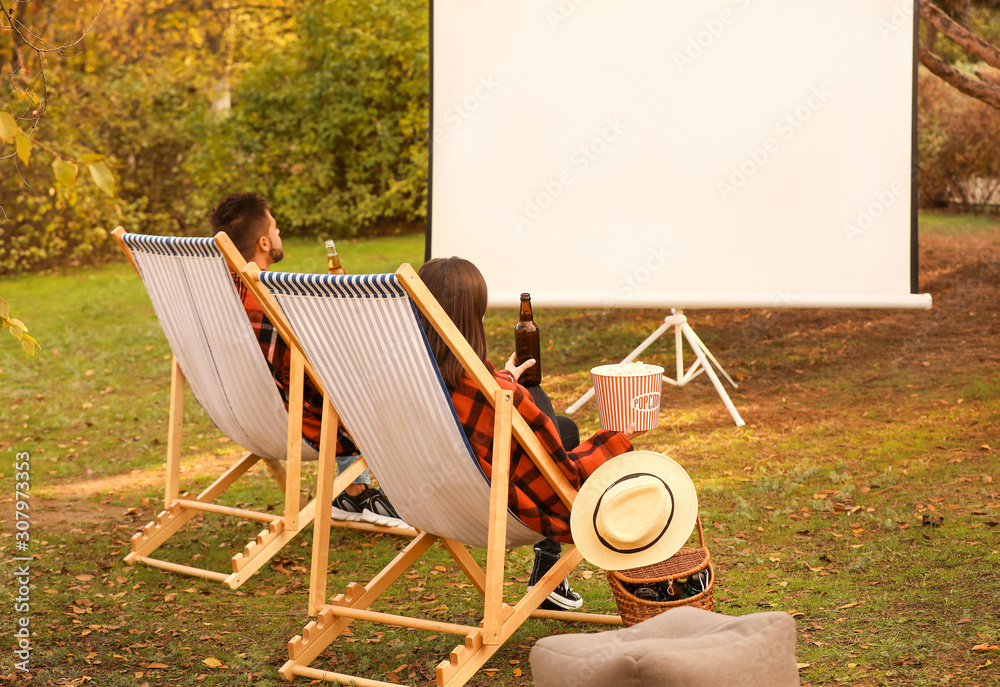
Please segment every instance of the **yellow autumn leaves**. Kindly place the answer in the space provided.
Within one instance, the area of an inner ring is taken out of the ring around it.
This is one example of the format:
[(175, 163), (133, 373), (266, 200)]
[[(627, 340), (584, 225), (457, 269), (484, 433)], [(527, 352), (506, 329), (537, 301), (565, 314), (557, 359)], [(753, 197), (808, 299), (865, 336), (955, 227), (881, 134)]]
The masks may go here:
[[(110, 196), (114, 196), (115, 184), (113, 175), (105, 162), (105, 156), (96, 154), (86, 154), (75, 160), (67, 160), (45, 145), (41, 146), (56, 156), (52, 164), (56, 182), (75, 189), (79, 164), (87, 167), (94, 182), (101, 190)], [(10, 113), (0, 111), (0, 140), (8, 144), (14, 144), (17, 156), (25, 166), (30, 166), (30, 162), (33, 146), (42, 144), (33, 141), (29, 135), (22, 130), (15, 119)]]
[(23, 349), (28, 353), (33, 356), (36, 347), (40, 349), (40, 346), (34, 338), (27, 334), (27, 327), (18, 319), (10, 317), (10, 306), (6, 300), (0, 297), (0, 326), (9, 328), (11, 335), (16, 339), (20, 341)]

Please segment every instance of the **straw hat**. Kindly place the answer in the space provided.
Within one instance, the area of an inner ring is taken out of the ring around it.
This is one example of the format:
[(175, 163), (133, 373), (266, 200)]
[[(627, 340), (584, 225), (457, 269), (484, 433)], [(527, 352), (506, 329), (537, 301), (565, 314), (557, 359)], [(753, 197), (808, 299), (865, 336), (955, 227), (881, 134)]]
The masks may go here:
[(664, 561), (672, 556), (686, 543), (694, 528), (698, 511), (697, 494), (693, 483), (683, 468), (668, 456), (651, 451), (636, 451), (623, 454), (605, 463), (586, 479), (573, 504), (570, 523), (574, 542), (585, 559), (602, 569), (617, 570), (640, 567)]

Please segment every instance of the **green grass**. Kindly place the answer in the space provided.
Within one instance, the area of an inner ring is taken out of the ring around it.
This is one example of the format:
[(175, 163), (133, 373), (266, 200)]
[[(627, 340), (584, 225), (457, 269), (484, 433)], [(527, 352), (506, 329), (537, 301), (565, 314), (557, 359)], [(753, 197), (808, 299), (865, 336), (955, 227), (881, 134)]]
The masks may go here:
[(995, 233), (1000, 227), (1000, 218), (987, 215), (981, 215), (947, 212), (940, 212), (922, 211), (919, 217), (919, 232), (934, 235), (961, 235)]
[[(698, 487), (702, 521), (717, 572), (716, 611), (736, 615), (760, 611), (791, 612), (798, 624), (797, 652), (803, 685), (997, 685), (1000, 650), (974, 650), (1000, 644), (995, 590), (1000, 582), (1000, 442), (1000, 394), (994, 349), (1000, 294), (994, 283), (991, 300), (977, 305), (974, 317), (935, 293), (934, 325), (921, 313), (848, 312), (824, 317), (794, 312), (698, 312), (694, 327), (741, 384), (731, 395), (749, 424), (736, 429), (707, 379), (665, 391), (660, 427), (637, 440), (638, 447), (666, 452), (685, 466)], [(170, 353), (140, 282), (128, 265), (116, 264), (0, 280), (0, 291), (44, 347), (36, 359), (22, 355), (13, 340), (0, 348), (0, 501), (3, 512), (0, 550), (16, 556), (12, 510), (15, 454), (30, 453), (33, 574), (31, 622), (36, 633), (31, 663), (38, 684), (162, 685), (278, 685), (287, 642), (305, 626), (311, 527), (237, 592), (212, 583), (122, 564), (130, 537), (161, 509)], [(625, 354), (657, 326), (664, 313), (653, 310), (608, 311), (545, 310), (541, 315), (547, 383), (557, 408), (564, 408), (588, 388), (590, 367)], [(425, 685), (456, 639), (356, 623), (352, 635), (323, 654), (319, 664), (380, 679)], [(394, 586), (384, 607), (456, 622), (471, 622), (471, 590), (444, 553), (436, 550)], [(162, 551), (163, 557), (221, 569), (258, 526), (207, 515)], [(399, 550), (399, 538), (332, 531), (329, 588), (334, 594), (350, 581), (365, 581)], [(596, 631), (591, 626), (529, 621), (472, 683), (500, 687), (531, 684), (528, 652), (535, 639), (551, 633)], [(236, 454), (190, 397), (185, 410), (185, 476), (192, 491), (207, 481), (210, 469)], [(402, 262), (422, 263), (423, 236), (403, 236), (338, 245), (346, 267), (353, 271), (391, 271)], [(614, 609), (603, 573), (584, 563), (571, 578), (591, 611)], [(326, 257), (320, 241), (286, 239), (284, 270), (323, 271)], [(921, 222), (942, 236), (991, 235), (993, 224), (971, 217), (924, 214)], [(277, 507), (282, 495), (262, 470), (234, 490), (231, 502)], [(490, 311), (486, 321), (492, 359), (501, 364), (512, 346), (513, 310)], [(510, 592), (523, 588), (531, 561), (530, 550), (518, 549), (508, 555)], [(670, 347), (657, 344), (645, 358), (674, 370)], [(584, 435), (598, 427), (592, 403), (575, 416)], [(978, 338), (951, 326), (957, 321), (974, 323)], [(939, 527), (923, 521), (943, 516)]]

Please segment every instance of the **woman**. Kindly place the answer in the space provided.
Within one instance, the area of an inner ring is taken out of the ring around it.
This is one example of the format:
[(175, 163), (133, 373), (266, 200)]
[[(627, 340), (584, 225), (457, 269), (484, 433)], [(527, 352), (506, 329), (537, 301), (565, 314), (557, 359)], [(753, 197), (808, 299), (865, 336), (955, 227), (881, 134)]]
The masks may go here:
[[(555, 418), (551, 403), (538, 386), (533, 388), (537, 401), (528, 390), (517, 383), (520, 374), (536, 361), (529, 360), (515, 367), (513, 353), (499, 372), (488, 359), (486, 337), (483, 321), (487, 303), (487, 285), (477, 267), (467, 260), (454, 257), (432, 259), (421, 267), (418, 274), (503, 389), (514, 391), (514, 406), (552, 457), (560, 470), (577, 490), (592, 472), (613, 457), (632, 450), (631, 439), (642, 432), (616, 432), (601, 430), (581, 444), (573, 422), (567, 418)], [(512, 437), (509, 504), (511, 511), (526, 525), (548, 538), (535, 546), (535, 560), (528, 589), (558, 561), (561, 542), (571, 543), (569, 511), (541, 475), (524, 449)], [(491, 475), (494, 414), (491, 405), (432, 326), (424, 319), (424, 329), (468, 440), (484, 472)], [(581, 607), (583, 601), (564, 580), (548, 598), (543, 607), (570, 610)]]

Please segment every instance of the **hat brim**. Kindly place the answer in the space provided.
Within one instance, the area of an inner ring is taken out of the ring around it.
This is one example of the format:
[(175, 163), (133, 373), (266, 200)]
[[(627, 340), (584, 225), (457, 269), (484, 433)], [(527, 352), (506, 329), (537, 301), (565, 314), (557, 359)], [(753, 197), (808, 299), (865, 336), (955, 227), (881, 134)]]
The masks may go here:
[[(667, 560), (683, 547), (693, 531), (698, 513), (697, 491), (688, 474), (676, 461), (660, 453), (649, 451), (636, 451), (623, 454), (606, 462), (586, 479), (573, 504), (570, 520), (571, 530), (574, 542), (583, 557), (595, 566), (607, 570), (619, 570), (646, 566)], [(640, 551), (624, 553), (613, 550), (602, 542), (596, 530), (594, 514), (599, 500), (608, 488), (623, 478), (636, 473), (648, 473), (663, 480), (669, 487), (673, 500), (673, 515), (665, 532), (650, 546)]]

